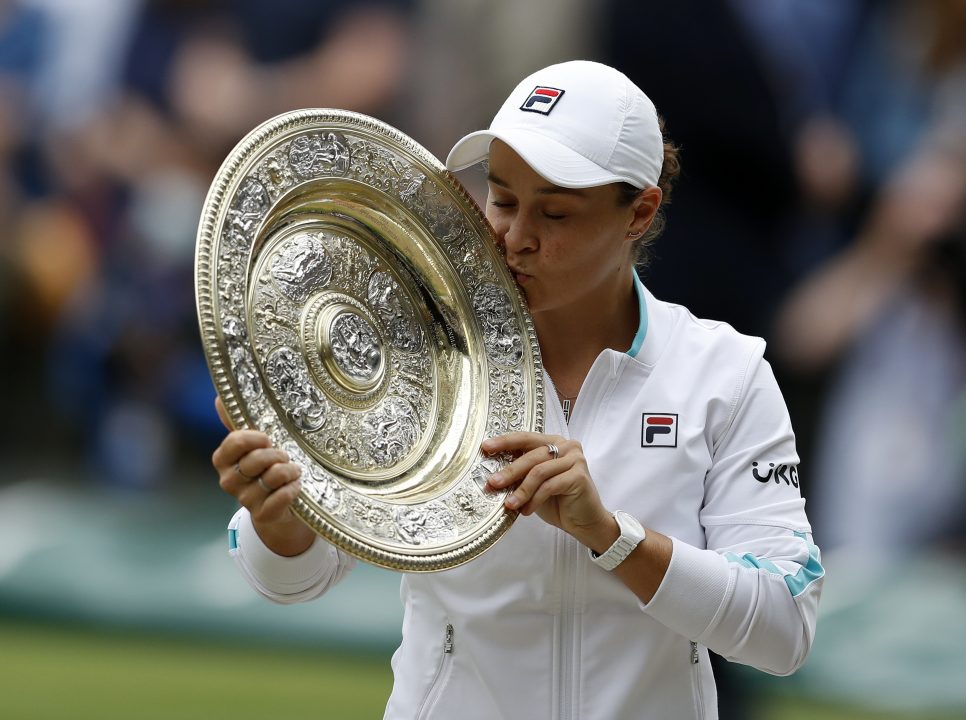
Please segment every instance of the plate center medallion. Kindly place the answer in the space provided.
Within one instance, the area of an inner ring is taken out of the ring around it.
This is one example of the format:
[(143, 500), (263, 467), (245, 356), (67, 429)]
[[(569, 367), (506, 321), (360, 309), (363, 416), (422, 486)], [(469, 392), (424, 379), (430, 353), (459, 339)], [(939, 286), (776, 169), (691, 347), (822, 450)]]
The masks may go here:
[(384, 344), (373, 326), (353, 307), (339, 303), (331, 306), (331, 311), (322, 313), (319, 330), (319, 345), (324, 362), (328, 356), (332, 360), (326, 364), (332, 372), (333, 378), (349, 391), (366, 391), (379, 383), (385, 367), (385, 355)]

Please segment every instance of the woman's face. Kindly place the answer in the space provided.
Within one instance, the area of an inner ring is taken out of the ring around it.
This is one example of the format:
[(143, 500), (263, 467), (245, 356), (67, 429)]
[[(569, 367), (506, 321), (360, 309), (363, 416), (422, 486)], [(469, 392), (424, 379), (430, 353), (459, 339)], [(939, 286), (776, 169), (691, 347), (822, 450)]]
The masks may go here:
[(526, 295), (531, 312), (535, 313), (572, 306), (576, 303), (601, 303), (630, 266), (633, 242), (627, 233), (636, 228), (637, 214), (633, 206), (619, 206), (618, 189), (614, 184), (582, 189), (567, 189), (552, 184), (539, 175), (505, 143), (495, 139), (490, 146), (487, 203), (485, 213), (496, 233), (498, 241), (505, 246), (507, 263)]

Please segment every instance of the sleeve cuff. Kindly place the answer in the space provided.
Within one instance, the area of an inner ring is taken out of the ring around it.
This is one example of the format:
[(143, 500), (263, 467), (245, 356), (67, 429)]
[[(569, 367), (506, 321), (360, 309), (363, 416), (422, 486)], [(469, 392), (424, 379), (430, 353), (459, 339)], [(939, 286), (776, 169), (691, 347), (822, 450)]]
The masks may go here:
[(242, 507), (233, 517), (229, 525), (230, 552), (249, 575), (257, 580), (259, 585), (284, 596), (299, 593), (315, 585), (327, 568), (334, 564), (331, 555), (336, 553), (336, 549), (317, 537), (307, 551), (297, 556), (287, 557), (276, 554), (263, 543), (255, 530), (248, 510)]
[(700, 549), (672, 538), (673, 547), (671, 561), (664, 579), (649, 603), (641, 603), (641, 609), (672, 630), (692, 640), (698, 640), (712, 624), (732, 589), (734, 580), (727, 560), (715, 551)]

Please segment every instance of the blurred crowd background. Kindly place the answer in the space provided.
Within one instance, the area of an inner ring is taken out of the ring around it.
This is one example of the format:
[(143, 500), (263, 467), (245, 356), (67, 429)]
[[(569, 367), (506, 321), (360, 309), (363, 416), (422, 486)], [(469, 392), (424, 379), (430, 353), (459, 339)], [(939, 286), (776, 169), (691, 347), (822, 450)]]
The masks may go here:
[[(219, 494), (208, 458), (223, 433), (211, 406), (214, 395), (198, 336), (193, 287), (194, 236), (207, 189), (224, 156), (255, 125), (289, 108), (332, 107), (356, 110), (388, 121), (441, 157), (462, 134), (485, 126), (516, 81), (544, 64), (574, 58), (598, 59), (620, 68), (650, 95), (682, 151), (683, 174), (667, 210), (667, 227), (641, 276), (656, 295), (766, 339), (799, 436), (803, 490), (830, 576), (815, 653), (790, 689), (898, 711), (938, 706), (966, 711), (966, 593), (966, 0), (0, 0), (0, 441), (7, 467), (0, 480), (0, 518), (31, 487), (61, 488), (43, 497), (175, 498), (188, 486)], [(723, 668), (723, 717), (744, 717), (755, 678)], [(32, 560), (29, 548), (0, 561), (0, 613), (18, 611), (17, 571)], [(17, 546), (16, 523), (0, 523), (0, 545)], [(220, 506), (208, 516), (212, 538), (229, 518)], [(461, 178), (482, 199), (482, 175)]]

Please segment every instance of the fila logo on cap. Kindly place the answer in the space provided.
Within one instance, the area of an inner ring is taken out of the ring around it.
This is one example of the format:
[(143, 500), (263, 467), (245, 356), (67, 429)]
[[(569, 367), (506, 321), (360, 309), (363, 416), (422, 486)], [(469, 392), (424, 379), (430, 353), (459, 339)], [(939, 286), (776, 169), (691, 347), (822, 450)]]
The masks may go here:
[(642, 418), (642, 438), (641, 443), (642, 447), (677, 447), (678, 415), (670, 413), (643, 413)]
[(530, 94), (526, 100), (520, 108), (520, 110), (539, 113), (548, 115), (564, 93), (564, 90), (545, 86), (537, 86)]

